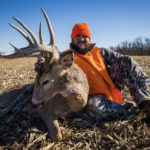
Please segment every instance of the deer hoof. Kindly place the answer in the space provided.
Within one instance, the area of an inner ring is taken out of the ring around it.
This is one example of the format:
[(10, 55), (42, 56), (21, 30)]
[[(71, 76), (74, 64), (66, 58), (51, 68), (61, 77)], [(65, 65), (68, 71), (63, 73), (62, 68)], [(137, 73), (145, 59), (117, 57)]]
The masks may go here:
[(56, 142), (60, 141), (61, 139), (62, 141), (62, 135), (60, 133), (59, 135), (53, 136), (51, 136), (51, 139)]

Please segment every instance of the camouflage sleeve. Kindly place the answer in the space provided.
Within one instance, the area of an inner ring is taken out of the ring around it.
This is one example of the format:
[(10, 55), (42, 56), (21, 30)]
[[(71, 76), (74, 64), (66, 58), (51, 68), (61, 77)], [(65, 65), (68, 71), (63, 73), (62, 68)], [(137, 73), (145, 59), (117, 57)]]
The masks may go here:
[(111, 50), (107, 48), (98, 48), (103, 58), (103, 60), (106, 66), (109, 67), (107, 66), (112, 66), (115, 61), (119, 58), (123, 56), (123, 55), (117, 52)]

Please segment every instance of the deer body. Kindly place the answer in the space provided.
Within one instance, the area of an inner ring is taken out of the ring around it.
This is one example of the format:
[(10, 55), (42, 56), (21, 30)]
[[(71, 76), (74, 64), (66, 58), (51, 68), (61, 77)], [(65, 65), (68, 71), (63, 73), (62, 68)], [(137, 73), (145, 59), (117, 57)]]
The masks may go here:
[(86, 106), (87, 102), (89, 89), (88, 82), (86, 76), (82, 70), (73, 62), (73, 53), (69, 53), (64, 56), (61, 57), (51, 64), (50, 69), (48, 73), (39, 73), (36, 78), (35, 83), (32, 101), (33, 104), (41, 107), (37, 109), (37, 111), (40, 115), (44, 121), (48, 129), (52, 139), (56, 141), (62, 139), (62, 137), (61, 133), (57, 119), (58, 116), (61, 117), (65, 116), (72, 112), (77, 112), (81, 110)]

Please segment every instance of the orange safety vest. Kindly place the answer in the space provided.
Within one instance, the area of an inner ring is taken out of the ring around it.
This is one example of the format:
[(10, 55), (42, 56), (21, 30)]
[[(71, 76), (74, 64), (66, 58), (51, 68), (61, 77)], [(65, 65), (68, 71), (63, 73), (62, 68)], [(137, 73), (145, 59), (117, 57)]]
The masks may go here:
[[(97, 47), (94, 47), (92, 50), (83, 55), (78, 53), (74, 52), (74, 61), (84, 72), (86, 74), (89, 85), (89, 95), (100, 95), (105, 97), (108, 99), (117, 103), (121, 103), (122, 97), (120, 92), (115, 86), (108, 73), (102, 57), (102, 56)], [(66, 52), (71, 50), (72, 49), (68, 49)]]

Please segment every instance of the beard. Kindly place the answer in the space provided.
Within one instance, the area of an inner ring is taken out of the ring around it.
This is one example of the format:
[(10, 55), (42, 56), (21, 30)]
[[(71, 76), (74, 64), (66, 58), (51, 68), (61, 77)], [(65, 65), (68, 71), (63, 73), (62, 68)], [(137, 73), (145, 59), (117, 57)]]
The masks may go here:
[[(73, 43), (70, 43), (70, 48), (75, 50), (77, 52), (81, 54), (84, 54), (91, 50), (93, 47), (93, 45), (92, 47), (90, 43), (83, 42), (79, 42), (78, 45)], [(79, 44), (84, 44), (84, 48), (80, 47)]]

